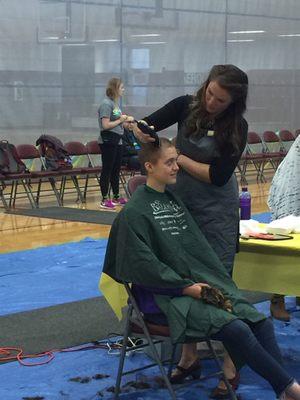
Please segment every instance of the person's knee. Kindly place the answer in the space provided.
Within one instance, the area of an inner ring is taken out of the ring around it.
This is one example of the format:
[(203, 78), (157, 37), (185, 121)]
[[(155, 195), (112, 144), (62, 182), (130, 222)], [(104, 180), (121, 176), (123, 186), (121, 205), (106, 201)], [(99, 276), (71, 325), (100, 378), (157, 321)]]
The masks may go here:
[(233, 338), (231, 339), (237, 340), (240, 338), (242, 339), (247, 338), (251, 336), (252, 332), (249, 326), (243, 321), (239, 319), (235, 319), (228, 324), (222, 329), (223, 333), (226, 337), (228, 339)]
[(273, 330), (274, 330), (274, 327), (273, 322), (271, 318), (267, 318), (263, 320), (259, 322), (258, 321), (259, 326), (263, 327), (264, 329)]
[(265, 336), (268, 335), (269, 337), (273, 337), (275, 335), (273, 322), (270, 317), (256, 323), (253, 331), (257, 334)]

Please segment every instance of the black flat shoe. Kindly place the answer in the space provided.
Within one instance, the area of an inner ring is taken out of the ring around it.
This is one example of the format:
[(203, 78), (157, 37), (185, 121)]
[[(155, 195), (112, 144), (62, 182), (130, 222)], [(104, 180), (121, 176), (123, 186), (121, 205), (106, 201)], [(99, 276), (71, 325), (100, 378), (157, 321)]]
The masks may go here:
[[(211, 393), (209, 397), (212, 399), (222, 400), (223, 399), (230, 399), (230, 396), (228, 391), (227, 388), (224, 389), (217, 386)], [(228, 380), (234, 392), (236, 391), (239, 385), (240, 377), (239, 373), (237, 372), (235, 376), (233, 378), (229, 379)]]
[(183, 382), (186, 378), (191, 376), (194, 380), (200, 378), (201, 374), (201, 369), (200, 360), (196, 359), (189, 368), (184, 368), (178, 365), (176, 367), (176, 374), (172, 375), (171, 374), (170, 381), (172, 384), (179, 384)]

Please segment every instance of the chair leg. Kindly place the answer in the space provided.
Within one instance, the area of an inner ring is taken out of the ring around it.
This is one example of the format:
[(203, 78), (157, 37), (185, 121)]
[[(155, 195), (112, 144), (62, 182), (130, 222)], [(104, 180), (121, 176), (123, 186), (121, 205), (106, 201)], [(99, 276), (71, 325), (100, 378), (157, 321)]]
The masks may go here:
[(49, 178), (49, 181), (51, 185), (53, 191), (56, 197), (57, 202), (59, 206), (63, 206), (63, 205), (60, 193), (58, 190), (56, 186), (55, 179), (53, 178)]
[(79, 185), (77, 176), (74, 175), (72, 176), (71, 177), (72, 180), (77, 193), (77, 201), (75, 202), (80, 201), (81, 203), (85, 203), (85, 200), (81, 192)]
[(39, 207), (40, 196), (42, 185), (42, 179), (39, 179), (37, 187), (35, 200), (38, 207)]
[(152, 340), (145, 322), (136, 302), (136, 301), (132, 295), (128, 287), (128, 284), (125, 284), (125, 287), (130, 299), (132, 306), (136, 313), (142, 329), (145, 335), (152, 352), (155, 361), (158, 365), (162, 376), (168, 390), (170, 394), (172, 400), (176, 400), (177, 399), (176, 395), (172, 386), (165, 370), (162, 363), (156, 348)]
[(12, 181), (11, 184), (10, 196), (9, 201), (9, 208), (11, 208), (15, 206), (16, 197), (17, 193), (17, 189), (18, 181)]
[(159, 355), (155, 346), (148, 332), (146, 331), (145, 330), (145, 335), (147, 339), (153, 355), (154, 359), (158, 365), (162, 376), (166, 385), (171, 397), (171, 399), (176, 400), (177, 398), (173, 388), (168, 377), (161, 361)]
[(232, 400), (237, 400), (237, 398), (226, 376), (225, 375), (223, 368), (217, 355), (214, 349), (210, 340), (208, 339), (207, 338), (206, 342), (211, 352), (218, 367), (221, 372), (222, 370), (222, 379), (223, 379), (229, 394), (229, 398)]
[(124, 363), (125, 359), (128, 340), (128, 338), (130, 327), (130, 318), (132, 313), (132, 309), (133, 309), (132, 305), (129, 305), (128, 312), (127, 310), (126, 323), (123, 338), (123, 342), (121, 350), (119, 363), (117, 376), (115, 390), (115, 397), (114, 397), (116, 400), (119, 399), (119, 395), (120, 391), (121, 381), (123, 373)]
[(248, 185), (247, 178), (246, 180), (247, 170), (247, 160), (245, 160), (242, 165), (241, 170), (241, 183), (247, 185)]
[(63, 205), (64, 199), (65, 190), (67, 177), (66, 176), (62, 176), (61, 181), (59, 192), (60, 192), (60, 197), (62, 205)]
[(1, 181), (0, 186), (0, 197), (2, 201), (3, 205), (6, 211), (7, 210), (9, 209), (8, 204), (5, 197), (4, 192), (5, 186), (3, 182), (3, 185)]
[[(172, 399), (175, 400), (177, 399), (176, 395), (165, 370), (162, 363), (156, 348), (151, 338), (147, 327), (143, 319), (144, 318), (139, 318), (140, 322), (141, 322), (142, 328), (147, 339), (148, 343), (150, 347), (155, 361), (158, 365), (162, 376)], [(134, 306), (135, 310), (137, 309)]]
[(267, 181), (264, 174), (265, 168), (268, 163), (268, 162), (269, 161), (266, 160), (262, 161), (260, 172), (260, 181), (263, 182), (267, 182)]
[(174, 362), (177, 346), (177, 344), (174, 344), (172, 347), (172, 352), (170, 361), (167, 375), (168, 377), (169, 380), (170, 378), (172, 373)]
[(26, 181), (28, 180), (21, 180), (24, 190), (30, 203), (32, 208), (38, 208), (37, 204), (31, 189), (30, 185), (31, 184)]
[(83, 197), (85, 202), (86, 202), (87, 192), (88, 188), (89, 176), (87, 173), (85, 180), (85, 183)]

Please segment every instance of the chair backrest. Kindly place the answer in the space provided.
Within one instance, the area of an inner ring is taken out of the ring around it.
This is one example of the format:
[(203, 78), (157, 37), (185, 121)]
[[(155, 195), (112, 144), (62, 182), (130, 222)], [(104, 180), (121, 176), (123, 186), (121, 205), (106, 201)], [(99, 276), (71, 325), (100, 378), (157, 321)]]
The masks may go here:
[(294, 136), (291, 131), (285, 130), (280, 130), (279, 135), (280, 140), (283, 141), (294, 141)]
[(93, 141), (88, 141), (90, 142), (86, 143), (86, 147), (88, 154), (89, 161), (91, 166), (94, 167), (98, 167), (102, 165), (102, 161), (101, 157), (99, 157), (101, 154), (101, 149), (99, 144), (96, 139)]
[(279, 142), (279, 138), (274, 131), (265, 131), (263, 134), (263, 139), (266, 143), (271, 142)]
[(72, 166), (76, 168), (81, 167), (87, 167), (89, 164), (88, 154), (86, 146), (82, 143), (78, 141), (71, 141), (64, 144), (65, 149), (67, 150), (71, 158), (72, 164)]
[(40, 158), (40, 154), (38, 150), (34, 145), (28, 144), (22, 144), (16, 146), (17, 152), (20, 158), (24, 160), (29, 159)]
[(16, 146), (17, 153), (24, 163), (29, 171), (40, 171), (42, 168), (42, 164), (39, 150), (33, 145), (31, 144), (21, 144)]
[(262, 141), (260, 137), (256, 132), (251, 131), (247, 133), (247, 143), (249, 144), (253, 144), (262, 143)]
[(288, 152), (294, 142), (295, 138), (291, 131), (285, 130), (280, 130), (279, 135), (279, 137), (281, 141), (283, 149), (287, 152)]
[(76, 141), (72, 141), (65, 143), (64, 146), (67, 150), (70, 156), (76, 156), (85, 155), (87, 154), (87, 150), (85, 145), (83, 143)]
[(268, 153), (276, 153), (281, 151), (281, 143), (279, 138), (274, 131), (265, 131), (263, 134), (263, 140), (265, 144), (266, 149)]
[(255, 132), (250, 131), (247, 135), (247, 152), (251, 154), (259, 154), (263, 153), (265, 149), (264, 148), (263, 142), (260, 136)]
[(146, 183), (146, 176), (142, 175), (136, 175), (134, 176), (129, 178), (129, 179), (127, 183), (127, 191), (130, 197), (132, 195), (137, 188), (137, 187)]
[(101, 153), (101, 149), (99, 144), (95, 139), (94, 141), (90, 141), (85, 144), (88, 154), (96, 154), (100, 155)]

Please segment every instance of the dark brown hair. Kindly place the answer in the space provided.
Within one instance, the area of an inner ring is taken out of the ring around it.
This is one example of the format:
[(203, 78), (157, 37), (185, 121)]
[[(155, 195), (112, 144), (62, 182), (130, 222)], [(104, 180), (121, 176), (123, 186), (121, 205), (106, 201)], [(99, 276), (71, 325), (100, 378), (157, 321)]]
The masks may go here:
[(146, 162), (152, 162), (150, 163), (154, 164), (157, 162), (161, 155), (162, 150), (163, 150), (170, 147), (175, 147), (174, 145), (168, 138), (164, 137), (160, 137), (160, 145), (159, 147), (155, 146), (151, 143), (141, 143), (141, 148), (139, 151), (138, 155), (141, 165), (145, 165)]
[(113, 100), (115, 100), (119, 95), (119, 89), (121, 84), (123, 83), (121, 79), (119, 78), (114, 77), (109, 80), (106, 89), (106, 95)]
[(248, 91), (248, 79), (247, 74), (237, 67), (228, 63), (227, 65), (215, 65), (211, 70), (207, 79), (196, 93), (193, 101), (190, 106), (190, 111), (187, 120), (187, 136), (198, 135), (201, 128), (205, 128), (208, 122), (210, 116), (205, 107), (205, 101), (206, 89), (211, 81), (217, 82), (220, 86), (228, 92), (232, 99), (231, 104), (215, 119), (214, 126), (216, 141), (221, 149), (227, 148), (232, 154), (239, 154), (241, 146), (241, 124), (242, 116), (246, 109), (246, 103)]

